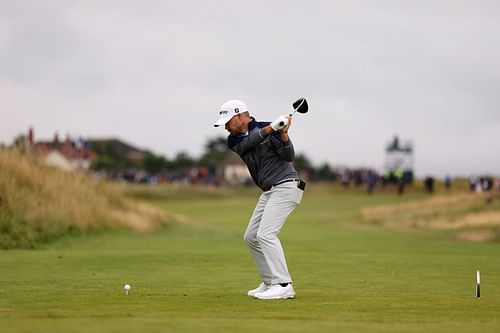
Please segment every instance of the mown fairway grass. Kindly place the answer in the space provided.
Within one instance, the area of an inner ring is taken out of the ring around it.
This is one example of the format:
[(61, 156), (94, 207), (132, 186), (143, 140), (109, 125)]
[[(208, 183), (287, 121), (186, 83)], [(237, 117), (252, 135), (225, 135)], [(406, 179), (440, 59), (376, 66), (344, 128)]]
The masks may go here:
[[(0, 332), (336, 332), (500, 332), (500, 243), (477, 244), (453, 241), (442, 235), (428, 232), (413, 233), (388, 230), (361, 222), (359, 209), (366, 206), (421, 199), (422, 195), (414, 194), (401, 198), (388, 194), (367, 195), (362, 193), (332, 191), (324, 187), (310, 188), (304, 198), (303, 203), (290, 218), (281, 235), (298, 299), (285, 301), (260, 301), (245, 296), (247, 290), (258, 285), (258, 275), (242, 238), (247, 222), (259, 193), (253, 190), (236, 191), (226, 195), (189, 195), (174, 193), (159, 200), (150, 199), (154, 204), (171, 213), (181, 215), (183, 222), (172, 225), (160, 233), (149, 235), (120, 231), (64, 240), (37, 250), (13, 250), (0, 252)], [(482, 271), (482, 298), (474, 298), (476, 267)], [(122, 287), (126, 283), (133, 285), (130, 295), (125, 297)]]

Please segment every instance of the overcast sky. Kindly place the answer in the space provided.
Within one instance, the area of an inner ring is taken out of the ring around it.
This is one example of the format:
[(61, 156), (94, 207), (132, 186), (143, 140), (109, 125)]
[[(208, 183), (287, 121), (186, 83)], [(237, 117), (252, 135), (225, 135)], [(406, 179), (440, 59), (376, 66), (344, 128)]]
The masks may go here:
[(213, 128), (220, 106), (228, 99), (241, 99), (249, 106), (251, 114), (259, 120), (270, 120), (291, 110), (291, 104), (297, 97), (306, 96), (310, 105), (310, 114), (296, 116), (290, 132), (296, 151), (305, 153), (316, 165), (325, 162), (354, 166), (383, 167), (385, 146), (396, 133), (404, 141), (412, 141), (415, 148), (415, 170), (418, 176), (428, 175), (500, 173), (500, 0), (329, 1), (123, 1), (52, 1), (0, 0), (0, 142), (10, 144), (15, 136), (34, 126), (36, 139), (50, 139), (55, 134), (99, 138), (118, 137), (137, 146), (171, 158), (182, 149), (196, 157), (200, 155), (207, 139), (227, 134), (222, 128)]

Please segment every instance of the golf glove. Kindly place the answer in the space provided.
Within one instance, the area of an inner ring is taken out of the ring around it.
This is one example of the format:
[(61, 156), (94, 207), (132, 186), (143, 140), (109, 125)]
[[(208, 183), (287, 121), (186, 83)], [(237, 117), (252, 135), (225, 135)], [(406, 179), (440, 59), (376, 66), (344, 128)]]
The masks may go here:
[(270, 124), (274, 131), (277, 131), (288, 125), (288, 118), (287, 118), (283, 115), (279, 117)]

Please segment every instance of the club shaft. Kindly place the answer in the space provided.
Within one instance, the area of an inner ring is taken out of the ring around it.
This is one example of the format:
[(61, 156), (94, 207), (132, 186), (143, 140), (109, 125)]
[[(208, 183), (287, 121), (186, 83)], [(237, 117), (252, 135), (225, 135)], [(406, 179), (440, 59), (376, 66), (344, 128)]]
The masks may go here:
[[(297, 109), (294, 109), (294, 111), (288, 115), (291, 117), (295, 116), (294, 115), (297, 111)], [(280, 122), (280, 125), (282, 126), (285, 124), (282, 122)]]

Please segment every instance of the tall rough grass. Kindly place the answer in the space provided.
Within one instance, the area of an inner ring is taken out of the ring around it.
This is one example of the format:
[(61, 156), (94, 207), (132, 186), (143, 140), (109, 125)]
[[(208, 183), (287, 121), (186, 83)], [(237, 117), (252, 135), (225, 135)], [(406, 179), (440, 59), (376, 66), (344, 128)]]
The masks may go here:
[(464, 192), (460, 193), (447, 193), (431, 197), (426, 200), (363, 208), (361, 213), (364, 220), (383, 226), (401, 229), (434, 229), (458, 231), (454, 233), (458, 239), (475, 241), (500, 240), (500, 194), (495, 192), (483, 194)]
[(168, 216), (152, 207), (130, 201), (116, 188), (105, 183), (90, 178), (82, 173), (74, 172), (67, 172), (44, 165), (34, 157), (15, 151), (0, 149), (0, 248), (6, 249), (13, 248), (33, 248), (39, 244), (59, 238), (65, 235), (112, 228), (126, 227), (141, 231), (149, 231), (157, 229), (168, 222)]

